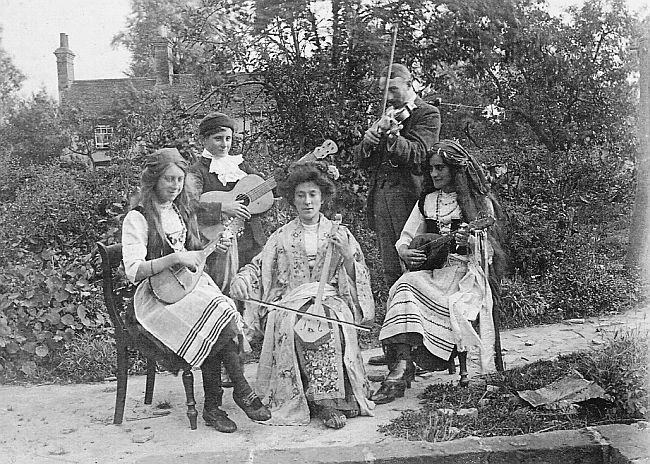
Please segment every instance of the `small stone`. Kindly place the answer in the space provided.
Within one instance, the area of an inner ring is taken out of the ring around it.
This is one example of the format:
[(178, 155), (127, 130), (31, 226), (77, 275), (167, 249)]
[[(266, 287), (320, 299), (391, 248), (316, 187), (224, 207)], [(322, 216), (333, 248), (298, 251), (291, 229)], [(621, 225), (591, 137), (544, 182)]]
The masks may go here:
[(591, 340), (592, 344), (597, 345), (603, 345), (606, 343), (602, 340), (597, 339), (593, 339)]
[(525, 346), (533, 346), (537, 343), (533, 340), (528, 340), (525, 342)]
[(524, 441), (519, 441), (515, 442), (510, 442), (510, 445), (517, 447), (524, 447), (528, 445), (528, 443)]
[(145, 443), (153, 438), (153, 433), (139, 433), (141, 434), (137, 434), (133, 435), (131, 439), (133, 443)]
[(572, 324), (583, 324), (585, 323), (585, 319), (583, 318), (576, 318), (574, 319), (569, 319), (565, 320), (565, 323)]
[(67, 428), (69, 429), (64, 429), (60, 432), (63, 434), (69, 434), (74, 432), (78, 429), (74, 428)]

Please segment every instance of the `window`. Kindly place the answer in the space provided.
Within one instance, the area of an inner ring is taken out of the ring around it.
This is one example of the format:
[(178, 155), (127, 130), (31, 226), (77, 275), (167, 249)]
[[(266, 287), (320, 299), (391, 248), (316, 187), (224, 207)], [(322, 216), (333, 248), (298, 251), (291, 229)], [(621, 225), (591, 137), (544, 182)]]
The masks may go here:
[(95, 127), (95, 145), (96, 149), (108, 149), (109, 147), (111, 137), (113, 133), (113, 127), (106, 125), (99, 125)]

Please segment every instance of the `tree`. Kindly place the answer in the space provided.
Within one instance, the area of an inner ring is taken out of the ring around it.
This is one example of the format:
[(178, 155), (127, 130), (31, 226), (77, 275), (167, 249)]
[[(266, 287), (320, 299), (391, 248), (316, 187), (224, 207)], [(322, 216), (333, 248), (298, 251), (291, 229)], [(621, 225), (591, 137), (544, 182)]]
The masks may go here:
[(478, 0), (464, 2), (449, 1), (438, 5), (424, 31), (419, 49), (414, 52), (428, 75), (435, 75), (438, 63), (462, 64), (464, 75), (481, 82), (484, 94), (489, 100), (504, 109), (511, 120), (524, 122), (551, 152), (568, 148), (573, 145), (610, 142), (631, 131), (625, 125), (632, 113), (634, 90), (625, 80), (632, 70), (627, 44), (634, 30), (634, 20), (622, 0), (589, 0), (580, 7), (569, 7), (566, 21), (551, 16), (542, 8), (545, 4), (529, 1), (497, 0), (489, 3)]
[(8, 112), (5, 124), (0, 127), (0, 134), (5, 145), (11, 148), (14, 156), (26, 163), (44, 163), (48, 160), (60, 156), (63, 152), (64, 148), (69, 145), (69, 138), (62, 126), (58, 108), (58, 103), (47, 94), (44, 89), (29, 99), (19, 101), (17, 105)]
[(0, 122), (2, 122), (3, 117), (8, 108), (12, 95), (19, 90), (25, 77), (19, 69), (14, 66), (10, 57), (1, 46), (1, 38), (2, 28), (0, 24)]
[(641, 266), (643, 283), (650, 286), (650, 236), (648, 232), (650, 224), (650, 31), (650, 18), (646, 18), (645, 22), (644, 33), (639, 39), (637, 47), (640, 67), (640, 103), (639, 107), (638, 128), (639, 145), (637, 163), (637, 184), (635, 202), (629, 234), (629, 241), (626, 259), (627, 265), (631, 267)]

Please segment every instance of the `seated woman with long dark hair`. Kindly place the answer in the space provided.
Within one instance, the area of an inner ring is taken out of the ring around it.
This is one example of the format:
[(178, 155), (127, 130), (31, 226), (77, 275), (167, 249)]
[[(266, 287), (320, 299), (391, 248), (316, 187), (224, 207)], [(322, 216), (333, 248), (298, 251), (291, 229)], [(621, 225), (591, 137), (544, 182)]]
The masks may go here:
[[(469, 347), (476, 346), (481, 348), (481, 367), (486, 369), (494, 354), (494, 328), (492, 316), (493, 299), (499, 295), (500, 281), (506, 266), (506, 256), (501, 243), (501, 229), (504, 217), (499, 204), (491, 193), (482, 169), (475, 159), (456, 141), (444, 140), (434, 144), (429, 150), (423, 185), (423, 192), (406, 223), (396, 246), (400, 257), (411, 272), (405, 272), (390, 290), (384, 322), (379, 335), (390, 371), (379, 390), (371, 397), (376, 404), (384, 404), (404, 395), (405, 388), (409, 388), (415, 372), (414, 360), (421, 367), (436, 370), (447, 369), (450, 358), (458, 352), (461, 359), (461, 385), (467, 382), (465, 366), (466, 352)], [(480, 339), (470, 322), (478, 318), (481, 324)], [(431, 242), (441, 244), (436, 250), (428, 253), (424, 250)], [(424, 234), (437, 234), (425, 236), (422, 246), (412, 246)], [(477, 228), (471, 235), (469, 229)]]
[[(198, 275), (198, 282), (192, 290), (175, 303), (167, 304), (157, 297), (148, 278), (172, 267), (186, 267), (191, 270), (199, 269), (204, 264), (196, 217), (190, 201), (186, 179), (189, 165), (175, 148), (166, 148), (157, 151), (148, 157), (141, 178), (141, 188), (135, 207), (124, 217), (122, 234), (123, 259), (126, 275), (131, 282), (138, 284), (134, 298), (135, 319), (147, 333), (190, 365), (201, 367), (205, 397), (203, 417), (207, 424), (222, 432), (235, 432), (236, 425), (221, 408), (220, 359), (234, 383), (233, 399), (252, 420), (266, 421), (272, 416), (254, 393), (245, 378), (239, 359), (237, 341), (242, 333), (242, 320), (232, 300), (222, 294), (221, 290), (205, 272)], [(223, 236), (216, 249), (225, 252), (231, 241)]]

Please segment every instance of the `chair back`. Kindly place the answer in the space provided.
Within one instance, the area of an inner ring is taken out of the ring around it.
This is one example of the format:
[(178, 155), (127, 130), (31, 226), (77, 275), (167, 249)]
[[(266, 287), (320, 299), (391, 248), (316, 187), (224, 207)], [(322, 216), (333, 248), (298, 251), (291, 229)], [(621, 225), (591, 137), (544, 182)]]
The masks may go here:
[(123, 306), (121, 301), (118, 301), (118, 297), (115, 292), (114, 283), (114, 272), (120, 265), (122, 261), (122, 244), (105, 245), (101, 242), (97, 242), (98, 250), (101, 258), (103, 293), (105, 304), (109, 315), (114, 327), (116, 338), (128, 338), (128, 334), (126, 331), (126, 325), (121, 315), (121, 310)]

